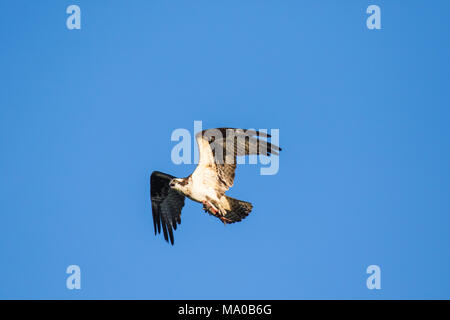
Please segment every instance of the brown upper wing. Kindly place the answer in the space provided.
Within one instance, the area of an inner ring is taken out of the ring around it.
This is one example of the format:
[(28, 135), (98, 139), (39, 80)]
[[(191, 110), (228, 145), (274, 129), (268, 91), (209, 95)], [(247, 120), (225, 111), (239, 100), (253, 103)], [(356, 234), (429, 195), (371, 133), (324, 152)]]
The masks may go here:
[(272, 154), (277, 155), (281, 148), (261, 138), (271, 138), (269, 134), (253, 130), (238, 129), (232, 128), (216, 128), (214, 129), (208, 129), (201, 132), (196, 135), (196, 139), (199, 146), (200, 157), (198, 166), (192, 175), (194, 179), (202, 179), (203, 184), (208, 184), (214, 186), (219, 195), (223, 195), (229, 188), (233, 186), (236, 166), (236, 156), (255, 155), (268, 155)]

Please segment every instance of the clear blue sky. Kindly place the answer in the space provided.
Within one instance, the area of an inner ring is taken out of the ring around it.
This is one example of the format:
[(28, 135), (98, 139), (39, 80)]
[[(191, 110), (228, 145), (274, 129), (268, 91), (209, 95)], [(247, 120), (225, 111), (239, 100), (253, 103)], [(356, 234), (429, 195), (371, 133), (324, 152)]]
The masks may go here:
[[(356, 298), (360, 299), (425, 298), (450, 298), (450, 107), (449, 75), (450, 1), (137, 1), (7, 1), (0, 2), (0, 298), (46, 298), (251, 299)], [(170, 135), (175, 128), (192, 129), (194, 120), (202, 120), (204, 127), (280, 128), (281, 157), (279, 174), (261, 177), (258, 165), (238, 168), (236, 184), (229, 195), (254, 203), (254, 211), (244, 222), (224, 227), (218, 220), (204, 214), (199, 203), (187, 202), (173, 247), (153, 233), (148, 179), (153, 169), (185, 177), (195, 166), (172, 164)], [(369, 31), (366, 27), (366, 9), (372, 3), (382, 7), (382, 30)], [(78, 3), (82, 12), (82, 30), (66, 29), (66, 6)], [(80, 265), (83, 289), (70, 291), (65, 286), (67, 265)], [(374, 263), (382, 268), (381, 291), (366, 289), (366, 267)]]

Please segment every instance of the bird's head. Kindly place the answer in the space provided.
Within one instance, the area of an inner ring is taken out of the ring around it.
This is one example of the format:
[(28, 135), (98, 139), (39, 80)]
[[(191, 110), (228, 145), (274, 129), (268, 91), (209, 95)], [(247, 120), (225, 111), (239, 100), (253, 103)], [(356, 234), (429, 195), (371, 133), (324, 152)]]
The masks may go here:
[(169, 185), (171, 188), (176, 190), (180, 192), (185, 192), (186, 187), (188, 183), (186, 179), (179, 178), (175, 178), (170, 181)]

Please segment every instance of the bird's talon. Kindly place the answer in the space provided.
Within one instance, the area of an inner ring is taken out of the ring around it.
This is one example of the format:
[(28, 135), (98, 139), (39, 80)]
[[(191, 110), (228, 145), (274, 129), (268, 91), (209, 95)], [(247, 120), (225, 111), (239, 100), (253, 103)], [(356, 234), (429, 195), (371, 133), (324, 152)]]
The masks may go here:
[(229, 219), (224, 217), (225, 216), (221, 216), (219, 217), (220, 219), (224, 224), (225, 226), (227, 223), (231, 223), (233, 221)]

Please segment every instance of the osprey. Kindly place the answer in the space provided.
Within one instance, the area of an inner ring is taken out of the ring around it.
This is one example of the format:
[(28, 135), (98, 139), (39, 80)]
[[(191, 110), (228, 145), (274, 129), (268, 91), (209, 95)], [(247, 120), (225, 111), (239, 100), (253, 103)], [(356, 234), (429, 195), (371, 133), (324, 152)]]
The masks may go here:
[(270, 138), (270, 135), (259, 131), (229, 128), (217, 128), (200, 131), (195, 137), (199, 148), (199, 162), (193, 173), (185, 178), (178, 178), (155, 170), (150, 176), (150, 193), (155, 234), (163, 232), (165, 240), (174, 244), (173, 232), (181, 222), (181, 212), (185, 202), (185, 197), (203, 204), (203, 210), (211, 215), (218, 218), (225, 224), (229, 224), (240, 221), (249, 215), (253, 207), (251, 203), (226, 196), (225, 192), (233, 186), (235, 174), (237, 156), (254, 155), (264, 154), (268, 156), (272, 154), (277, 155), (281, 148), (259, 137)]

